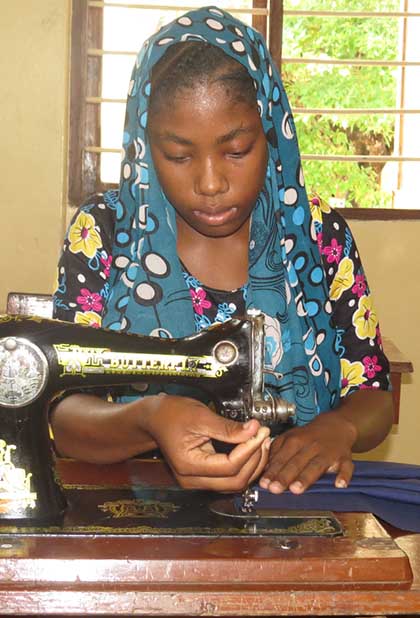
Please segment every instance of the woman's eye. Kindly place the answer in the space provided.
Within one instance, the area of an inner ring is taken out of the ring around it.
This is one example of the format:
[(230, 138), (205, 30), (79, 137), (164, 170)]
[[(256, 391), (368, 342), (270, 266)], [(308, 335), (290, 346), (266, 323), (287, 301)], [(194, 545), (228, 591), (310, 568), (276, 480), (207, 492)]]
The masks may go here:
[(245, 156), (251, 151), (252, 147), (247, 148), (242, 150), (238, 150), (232, 151), (228, 153), (228, 156), (235, 158), (241, 158)]
[(189, 157), (185, 155), (183, 156), (176, 156), (165, 154), (165, 158), (170, 161), (173, 162), (178, 163), (182, 163), (188, 160)]

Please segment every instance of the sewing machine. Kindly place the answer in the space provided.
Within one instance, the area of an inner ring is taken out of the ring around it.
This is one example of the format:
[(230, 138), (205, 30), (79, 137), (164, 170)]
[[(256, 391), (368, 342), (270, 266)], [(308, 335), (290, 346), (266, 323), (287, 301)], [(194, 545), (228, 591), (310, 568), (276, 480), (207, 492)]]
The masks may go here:
[[(4, 315), (0, 320), (0, 519), (24, 525), (59, 522), (66, 506), (63, 493), (56, 478), (47, 418), (48, 408), (52, 400), (63, 391), (147, 382), (191, 384), (207, 392), (219, 414), (241, 422), (256, 417), (262, 424), (269, 425), (287, 422), (294, 413), (294, 405), (271, 394), (264, 386), (264, 315), (253, 309), (244, 319), (233, 319), (186, 338), (170, 339), (125, 334), (42, 318)], [(249, 503), (250, 496), (246, 496), (245, 509)]]
[[(194, 384), (208, 393), (220, 415), (242, 421), (255, 417), (267, 425), (287, 422), (294, 412), (294, 405), (272, 396), (264, 387), (264, 316), (256, 311), (241, 319), (234, 319), (185, 339), (161, 339), (116, 333), (47, 319), (5, 315), (0, 318), (0, 597), (3, 607), (29, 613), (44, 611), (87, 613), (91, 610), (109, 614), (143, 613), (209, 615), (290, 612), (290, 587), (301, 595), (294, 613), (314, 615), (314, 590), (321, 588), (320, 613), (328, 613), (333, 605), (328, 590), (355, 591), (353, 609), (380, 613), (385, 595), (406, 594), (400, 604), (412, 613), (420, 592), (410, 590), (412, 575), (408, 558), (370, 513), (295, 512), (261, 508), (253, 489), (234, 497), (178, 488), (163, 461), (132, 459), (109, 467), (53, 458), (46, 414), (51, 401), (62, 391), (91, 387), (156, 382)], [(363, 606), (360, 595), (372, 589)]]

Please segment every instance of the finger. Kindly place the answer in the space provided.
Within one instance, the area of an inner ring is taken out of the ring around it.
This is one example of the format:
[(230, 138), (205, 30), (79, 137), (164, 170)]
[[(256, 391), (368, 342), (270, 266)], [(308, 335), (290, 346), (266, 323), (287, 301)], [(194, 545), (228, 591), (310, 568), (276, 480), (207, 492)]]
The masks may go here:
[(208, 410), (206, 421), (205, 433), (209, 438), (232, 444), (238, 444), (246, 441), (251, 437), (256, 435), (261, 426), (259, 422), (255, 419), (252, 419), (244, 423), (240, 423), (223, 417), (215, 413)]
[(306, 462), (302, 470), (298, 474), (294, 480), (289, 483), (288, 489), (295, 494), (301, 494), (321, 477), (327, 471), (329, 462), (325, 456), (320, 454)]
[[(239, 478), (244, 479), (243, 483), (246, 483), (254, 472), (256, 468), (260, 468), (261, 458), (262, 454), (262, 444), (268, 439), (270, 431), (268, 427), (260, 427), (257, 434), (246, 441), (238, 445), (229, 453), (226, 456), (229, 462), (229, 468), (224, 467), (225, 472), (224, 476), (235, 476)], [(268, 457), (268, 452), (266, 448), (264, 450), (264, 462), (266, 462)], [(256, 453), (258, 457), (256, 461), (254, 456)], [(261, 467), (262, 472), (263, 467)]]
[[(217, 477), (235, 477), (247, 463), (250, 458), (260, 449), (262, 444), (269, 434), (269, 429), (266, 427), (260, 427), (257, 434), (233, 448), (230, 453), (219, 453), (202, 446), (191, 449), (188, 453), (188, 460), (179, 465), (175, 462), (169, 462), (175, 474), (184, 476)], [(258, 465), (260, 458), (259, 453), (254, 468)]]
[(239, 472), (235, 477), (233, 486), (228, 479), (228, 488), (224, 491), (242, 491), (248, 487), (255, 479), (259, 477), (265, 465), (268, 458), (270, 439), (266, 437), (261, 444), (259, 448), (252, 457), (251, 456), (241, 468)]
[(200, 443), (204, 440), (212, 439), (231, 444), (238, 444), (247, 440), (256, 434), (261, 426), (257, 419), (251, 419), (243, 423), (227, 419), (211, 410), (206, 406), (194, 400), (191, 405), (198, 408), (196, 418), (189, 428), (191, 434), (195, 435)]
[(225, 477), (203, 476), (190, 476), (176, 475), (177, 480), (181, 487), (188, 489), (200, 489), (221, 492), (236, 492), (244, 490), (249, 485), (249, 479), (253, 476), (253, 471), (258, 468), (261, 460), (261, 453), (258, 451), (252, 455), (241, 469), (237, 475)]
[(250, 438), (245, 442), (238, 445), (227, 455), (231, 462), (238, 465), (243, 465), (250, 454), (260, 449), (264, 441), (269, 437), (270, 433), (270, 429), (267, 427), (260, 427), (256, 435)]
[(268, 461), (269, 454), (271, 443), (270, 438), (266, 438), (262, 445), (260, 462), (257, 468), (254, 473), (248, 481), (248, 485), (252, 483), (259, 478), (263, 471)]
[(272, 438), (270, 447), (269, 456), (267, 463), (259, 481), (259, 484), (262, 488), (267, 489), (271, 481), (271, 477), (273, 476), (273, 459), (281, 450), (284, 440), (284, 436), (279, 436), (275, 438)]
[[(260, 481), (260, 486), (275, 493), (280, 493), (289, 487), (289, 485), (296, 477), (304, 465), (301, 463), (302, 453), (302, 444), (299, 436), (290, 437), (286, 436), (280, 441), (278, 437), (272, 443), (269, 461)], [(307, 459), (311, 458), (306, 456)]]
[[(287, 489), (297, 494), (301, 493), (324, 473), (330, 463), (326, 455), (321, 452), (317, 443), (313, 443), (303, 448), (299, 440), (293, 440), (294, 443), (290, 452), (293, 453), (285, 464), (281, 459), (279, 463), (276, 453), (274, 464), (271, 469), (264, 471), (264, 478), (271, 480), (268, 484), (264, 482), (265, 488), (274, 493), (280, 493)], [(290, 445), (286, 444), (283, 450), (287, 453)]]
[(346, 459), (341, 462), (338, 471), (335, 481), (335, 487), (340, 488), (346, 488), (349, 484), (351, 480), (353, 474), (354, 468), (354, 462), (350, 459)]
[(259, 478), (263, 471), (266, 465), (268, 460), (271, 441), (270, 438), (266, 438), (263, 442), (259, 451), (260, 457), (259, 461), (257, 465), (252, 467), (251, 465), (245, 464), (242, 469), (240, 474), (241, 480), (241, 487), (244, 488), (252, 484), (255, 480)]
[[(329, 469), (328, 460), (325, 455), (319, 453), (307, 462), (301, 472), (297, 475), (296, 479), (289, 483), (288, 489), (295, 494), (300, 494), (307, 490), (312, 485)], [(353, 464), (351, 460), (346, 458), (339, 465), (339, 473), (336, 478), (335, 485), (337, 487), (347, 487), (352, 475), (353, 468)]]

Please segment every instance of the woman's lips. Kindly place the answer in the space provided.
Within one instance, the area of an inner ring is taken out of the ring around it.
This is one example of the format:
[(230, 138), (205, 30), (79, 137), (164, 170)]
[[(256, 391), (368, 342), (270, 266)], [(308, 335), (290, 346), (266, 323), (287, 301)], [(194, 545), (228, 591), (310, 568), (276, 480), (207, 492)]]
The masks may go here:
[(218, 226), (223, 225), (231, 220), (235, 216), (236, 212), (236, 208), (231, 207), (226, 209), (216, 210), (194, 210), (194, 215), (200, 220), (208, 225), (214, 226)]

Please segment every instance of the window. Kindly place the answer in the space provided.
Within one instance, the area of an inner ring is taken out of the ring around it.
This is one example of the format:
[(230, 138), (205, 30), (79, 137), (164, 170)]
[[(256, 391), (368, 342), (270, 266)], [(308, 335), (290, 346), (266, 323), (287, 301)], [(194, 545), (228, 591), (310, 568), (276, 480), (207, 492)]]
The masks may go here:
[(327, 0), (285, 0), (282, 55), (282, 74), (293, 108), (304, 165), (307, 187), (329, 197), (332, 205), (360, 210), (373, 209), (420, 208), (415, 188), (420, 164), (420, 99), (413, 89), (420, 76), (420, 50), (417, 40), (420, 23), (420, 13), (414, 13), (411, 7), (420, 9), (418, 0)]
[[(414, 185), (420, 169), (420, 101), (415, 90), (420, 77), (420, 53), (416, 32), (420, 31), (419, 0), (313, 0), (220, 0), (217, 4), (255, 26), (266, 36), (273, 56), (282, 69), (282, 75), (294, 113), (308, 188), (328, 197), (333, 205), (346, 208), (346, 214), (367, 217), (389, 216), (399, 209), (420, 209)], [(76, 205), (88, 194), (116, 185), (119, 177), (120, 144), (124, 115), (126, 90), (135, 56), (143, 40), (164, 23), (191, 8), (204, 5), (202, 0), (190, 0), (185, 4), (175, 0), (167, 0), (163, 5), (151, 1), (140, 3), (135, 0), (73, 0), (72, 89), (70, 163), (70, 203)]]
[[(164, 4), (151, 0), (141, 3), (134, 0), (73, 0), (72, 37), (72, 59), (70, 128), (69, 202), (76, 207), (87, 195), (115, 186), (119, 178), (120, 145), (123, 128), (126, 92), (135, 57), (143, 41), (163, 24), (191, 8), (203, 6), (202, 0), (189, 0), (187, 5), (176, 0), (167, 0)], [(279, 39), (281, 28), (271, 33), (268, 17), (271, 13), (271, 25), (281, 22), (281, 4), (276, 0), (220, 0), (216, 3), (254, 26), (269, 39), (271, 35), (273, 55), (279, 59)]]

